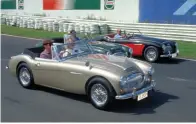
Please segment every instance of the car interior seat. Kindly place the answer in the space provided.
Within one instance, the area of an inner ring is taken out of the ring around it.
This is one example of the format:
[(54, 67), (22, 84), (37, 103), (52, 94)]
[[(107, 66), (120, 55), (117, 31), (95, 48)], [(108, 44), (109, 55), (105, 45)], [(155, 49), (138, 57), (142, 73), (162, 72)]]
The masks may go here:
[(60, 37), (58, 38), (54, 38), (52, 39), (53, 43), (64, 43), (64, 38)]
[(26, 48), (23, 53), (24, 54), (26, 54), (32, 57), (32, 58), (39, 57), (40, 57), (41, 52), (45, 49), (44, 48), (42, 45), (41, 47), (31, 48)]

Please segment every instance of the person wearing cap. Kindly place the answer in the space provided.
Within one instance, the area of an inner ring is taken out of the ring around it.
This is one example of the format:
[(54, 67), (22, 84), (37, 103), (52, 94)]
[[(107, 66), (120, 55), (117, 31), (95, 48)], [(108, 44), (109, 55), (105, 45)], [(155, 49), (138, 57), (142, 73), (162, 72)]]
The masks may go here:
[(118, 28), (117, 33), (114, 37), (116, 39), (123, 38), (125, 37), (121, 35), (121, 30), (119, 29)]
[(45, 40), (43, 41), (44, 51), (40, 54), (40, 58), (48, 59), (52, 59), (51, 49), (52, 41), (50, 40)]

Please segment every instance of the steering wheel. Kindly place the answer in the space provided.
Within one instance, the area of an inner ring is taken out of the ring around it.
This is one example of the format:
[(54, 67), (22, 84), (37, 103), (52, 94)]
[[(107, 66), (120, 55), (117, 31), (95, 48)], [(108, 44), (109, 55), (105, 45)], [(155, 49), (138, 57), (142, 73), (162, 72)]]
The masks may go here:
[(131, 35), (129, 32), (126, 36), (128, 39), (134, 36), (134, 31)]
[(115, 56), (126, 56), (125, 53), (121, 52), (117, 52), (117, 53), (112, 54)]
[(71, 55), (71, 53), (67, 51), (63, 51), (59, 53), (59, 57), (61, 58)]

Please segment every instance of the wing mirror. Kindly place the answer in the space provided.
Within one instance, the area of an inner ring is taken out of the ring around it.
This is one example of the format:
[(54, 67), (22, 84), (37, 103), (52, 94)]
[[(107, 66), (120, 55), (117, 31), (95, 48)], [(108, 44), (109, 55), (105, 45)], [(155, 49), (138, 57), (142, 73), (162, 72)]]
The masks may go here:
[(133, 49), (129, 48), (130, 57), (132, 57), (133, 51)]

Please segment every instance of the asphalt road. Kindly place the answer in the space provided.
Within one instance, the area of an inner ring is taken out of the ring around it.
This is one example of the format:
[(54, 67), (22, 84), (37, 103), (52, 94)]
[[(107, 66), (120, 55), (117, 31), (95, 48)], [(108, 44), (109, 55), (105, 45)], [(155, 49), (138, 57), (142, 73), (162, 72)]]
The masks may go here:
[(156, 71), (154, 77), (157, 83), (157, 91), (155, 95), (150, 99), (145, 100), (138, 103), (131, 100), (121, 101), (115, 102), (113, 111), (101, 111), (94, 108), (86, 98), (85, 96), (71, 94), (47, 88), (40, 87), (36, 90), (30, 90), (22, 88), (14, 77), (10, 76), (9, 72), (5, 68), (6, 65), (10, 56), (18, 54), (22, 52), (24, 48), (29, 47), (35, 45), (36, 41), (27, 39), (10, 37), (8, 36), (2, 36), (1, 45), (2, 50), (1, 57), (1, 88), (2, 92), (1, 99), (1, 118), (3, 122), (136, 122), (185, 122), (196, 121), (196, 62), (191, 61), (179, 60), (174, 60), (169, 62), (165, 61), (160, 63), (154, 64), (155, 70)]

